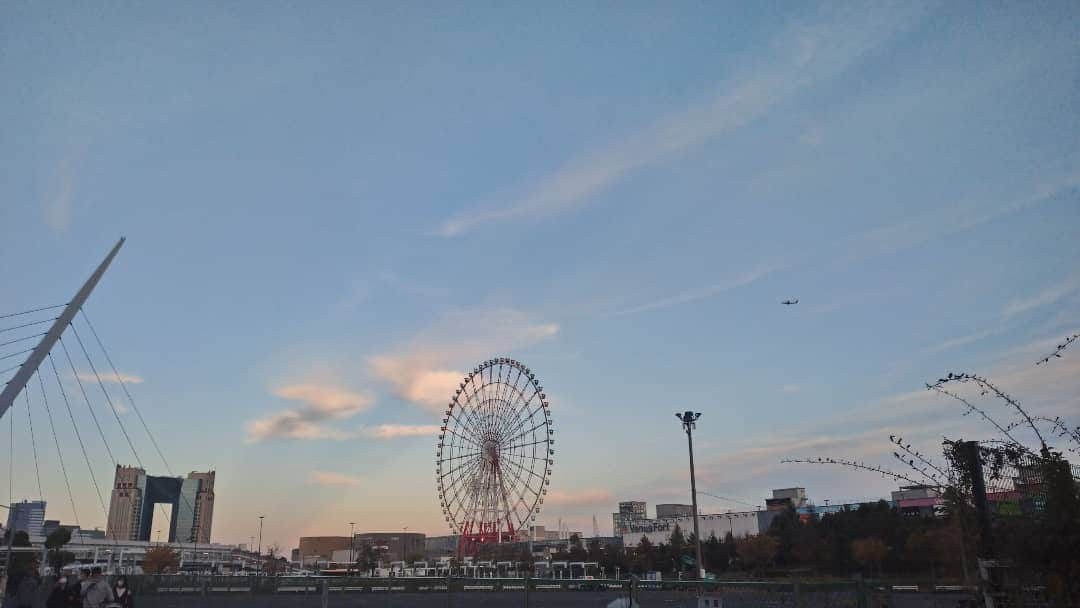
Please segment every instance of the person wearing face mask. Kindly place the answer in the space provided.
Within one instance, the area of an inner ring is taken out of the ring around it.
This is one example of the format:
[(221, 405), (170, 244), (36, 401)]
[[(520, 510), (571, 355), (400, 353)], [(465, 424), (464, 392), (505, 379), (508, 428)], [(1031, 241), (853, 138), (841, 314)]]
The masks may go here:
[(121, 608), (134, 608), (133, 598), (130, 590), (127, 586), (126, 576), (119, 576), (115, 583), (113, 590), (115, 604)]

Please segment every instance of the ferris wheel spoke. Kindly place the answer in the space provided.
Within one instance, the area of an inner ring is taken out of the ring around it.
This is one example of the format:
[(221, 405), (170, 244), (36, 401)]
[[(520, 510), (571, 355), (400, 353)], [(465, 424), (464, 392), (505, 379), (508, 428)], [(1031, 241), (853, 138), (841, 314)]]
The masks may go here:
[[(533, 393), (520, 407), (514, 409), (513, 416), (509, 419), (507, 427), (502, 431), (505, 434), (511, 433), (520, 428), (538, 413), (543, 407), (543, 401), (541, 401), (541, 406), (534, 410), (530, 410), (530, 405), (533, 399), (537, 397), (541, 392), (535, 387)], [(528, 413), (523, 418), (522, 413)]]
[[(500, 426), (508, 419), (514, 408), (514, 403), (519, 392), (517, 385), (521, 378), (522, 374), (521, 368), (517, 367), (511, 367), (506, 376), (506, 381), (500, 396), (501, 400), (500, 415)], [(509, 377), (516, 372), (512, 383)]]
[(470, 458), (481, 455), (481, 452), (473, 452), (470, 453), (455, 455), (447, 457), (441, 459), (442, 462), (449, 462), (455, 460), (466, 458)]
[(538, 496), (542, 495), (542, 491), (546, 481), (546, 478), (515, 462), (510, 463), (517, 468), (519, 472), (527, 474), (537, 478), (539, 480), (541, 487), (539, 490), (533, 488), (529, 483), (528, 478), (523, 477), (519, 477), (522, 486), (533, 494)]
[(456, 431), (448, 427), (446, 432), (456, 437), (461, 439), (463, 443), (466, 442), (474, 446), (478, 449), (482, 449), (483, 446), (478, 443), (470, 437), (457, 433)]
[[(500, 395), (500, 404), (497, 425), (493, 431), (498, 436), (503, 436), (505, 427), (512, 423), (516, 414), (516, 403), (520, 396), (520, 390), (517, 386), (522, 374), (520, 368), (512, 384), (507, 381)], [(509, 380), (509, 372), (506, 379)]]
[(549, 422), (545, 419), (544, 420), (530, 428), (510, 438), (506, 439), (506, 441), (511, 442), (523, 437), (529, 433), (541, 428), (549, 426)]
[(514, 444), (501, 449), (501, 451), (506, 452), (510, 452), (515, 449), (528, 447), (538, 445), (545, 444), (549, 444), (549, 439), (544, 439), (528, 443)]
[[(518, 369), (518, 375), (515, 379), (513, 384), (508, 386), (508, 390), (511, 394), (511, 398), (505, 399), (506, 413), (505, 417), (507, 421), (511, 420), (517, 415), (518, 403), (524, 397), (522, 388), (518, 388), (517, 385), (523, 375)], [(526, 378), (526, 388), (532, 382)]]

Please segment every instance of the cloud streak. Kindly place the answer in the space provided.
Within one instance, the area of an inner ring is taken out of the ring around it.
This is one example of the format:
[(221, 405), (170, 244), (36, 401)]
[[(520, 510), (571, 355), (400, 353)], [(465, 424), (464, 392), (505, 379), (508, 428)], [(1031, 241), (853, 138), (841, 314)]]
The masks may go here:
[(607, 316), (621, 316), (637, 314), (687, 303), (711, 297), (720, 293), (748, 285), (778, 270), (783, 266), (776, 264), (762, 264), (734, 278), (702, 287), (690, 289), (645, 303), (614, 311)]
[(1061, 283), (1050, 286), (1028, 297), (1015, 299), (1007, 304), (1002, 312), (1007, 317), (1016, 316), (1044, 306), (1051, 305), (1072, 294), (1080, 289), (1080, 274), (1068, 279)]
[(359, 433), (360, 436), (375, 439), (392, 439), (402, 437), (433, 436), (439, 434), (441, 427), (437, 425), (415, 425), (393, 424), (383, 424), (376, 426), (363, 428)]
[(602, 505), (611, 505), (614, 501), (614, 495), (608, 490), (593, 488), (595, 489), (573, 490), (554, 490), (548, 493), (545, 499), (545, 503), (554, 506), (579, 506)]
[(303, 407), (284, 410), (266, 418), (249, 422), (246, 428), (249, 442), (257, 442), (272, 438), (282, 438), (306, 440), (331, 439), (348, 439), (350, 434), (324, 427), (321, 423), (331, 420), (348, 418), (368, 409), (375, 403), (369, 396), (332, 385), (302, 384), (292, 384), (275, 389), (274, 394), (282, 399), (301, 402)]
[(921, 15), (922, 10), (890, 10), (887, 15), (865, 13), (815, 25), (791, 28), (776, 39), (771, 47), (779, 50), (771, 61), (759, 62), (732, 79), (711, 97), (695, 105), (667, 115), (616, 142), (571, 161), (505, 207), (463, 212), (445, 221), (435, 231), (445, 237), (459, 236), (481, 225), (556, 214), (589, 203), (598, 195), (641, 168), (668, 160), (680, 153), (703, 144), (750, 123), (764, 115), (779, 102), (807, 88), (820, 80), (830, 78), (858, 62), (865, 54), (907, 27)]
[(323, 471), (312, 471), (309, 478), (310, 482), (318, 485), (344, 487), (353, 487), (361, 485), (362, 481), (358, 478), (340, 473)]
[(118, 384), (118, 383), (135, 384), (140, 384), (145, 381), (142, 377), (134, 374), (120, 373), (104, 373), (96, 376), (92, 373), (80, 372), (77, 375), (78, 379), (85, 382), (97, 382), (99, 376), (102, 382)]

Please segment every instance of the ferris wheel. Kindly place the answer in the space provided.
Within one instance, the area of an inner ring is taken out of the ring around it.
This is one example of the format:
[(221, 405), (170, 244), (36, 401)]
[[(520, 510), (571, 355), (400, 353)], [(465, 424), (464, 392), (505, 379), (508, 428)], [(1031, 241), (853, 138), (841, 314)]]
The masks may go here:
[(554, 443), (550, 407), (542, 386), (531, 371), (519, 361), (507, 358), (497, 358), (483, 362), (464, 378), (451, 399), (445, 412), (437, 446), (436, 475), (439, 500), (445, 518), (453, 533), (460, 535), (458, 555), (474, 553), (481, 544), (515, 541), (519, 532), (528, 530), (544, 501), (553, 463)]

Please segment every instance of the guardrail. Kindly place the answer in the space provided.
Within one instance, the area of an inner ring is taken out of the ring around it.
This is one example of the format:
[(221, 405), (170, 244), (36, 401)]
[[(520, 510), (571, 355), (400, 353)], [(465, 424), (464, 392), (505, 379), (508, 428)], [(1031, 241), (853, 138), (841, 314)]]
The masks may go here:
[[(581, 605), (577, 594), (589, 594), (588, 602), (600, 606), (689, 606), (699, 604), (694, 598), (709, 598), (703, 605), (723, 605), (729, 608), (772, 606), (799, 608), (863, 608), (890, 603), (892, 594), (928, 596), (934, 594), (964, 592), (963, 588), (911, 584), (895, 585), (865, 581), (820, 582), (711, 580), (703, 581), (672, 581), (589, 579), (419, 577), (415, 578), (222, 576), (166, 575), (128, 576), (129, 586), (144, 608), (163, 606), (279, 606), (321, 608), (354, 605), (346, 596), (387, 596), (378, 604), (388, 606), (470, 606), (478, 598), (468, 599), (478, 594), (505, 594), (507, 606), (530, 606), (530, 595), (542, 594), (544, 606)], [(564, 600), (558, 594), (568, 594)]]

